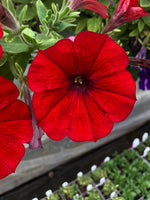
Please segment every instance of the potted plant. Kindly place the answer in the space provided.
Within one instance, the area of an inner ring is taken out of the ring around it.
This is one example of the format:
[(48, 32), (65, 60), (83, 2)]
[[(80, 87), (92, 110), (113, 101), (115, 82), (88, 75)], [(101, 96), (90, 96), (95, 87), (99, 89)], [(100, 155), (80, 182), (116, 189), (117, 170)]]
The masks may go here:
[(79, 187), (82, 193), (86, 191), (86, 186), (89, 186), (87, 185), (92, 184), (92, 179), (87, 175), (82, 175), (84, 176), (79, 177), (81, 176), (77, 176), (77, 181), (79, 185)]
[(105, 177), (106, 179), (107, 175), (106, 170), (99, 167), (97, 167), (97, 169), (89, 175), (92, 177), (96, 184), (98, 184), (101, 178)]
[(78, 192), (78, 185), (74, 183), (70, 185), (66, 185), (65, 187), (61, 187), (59, 190), (59, 193), (63, 195), (63, 197), (64, 195), (67, 200), (72, 200), (73, 196), (77, 194)]

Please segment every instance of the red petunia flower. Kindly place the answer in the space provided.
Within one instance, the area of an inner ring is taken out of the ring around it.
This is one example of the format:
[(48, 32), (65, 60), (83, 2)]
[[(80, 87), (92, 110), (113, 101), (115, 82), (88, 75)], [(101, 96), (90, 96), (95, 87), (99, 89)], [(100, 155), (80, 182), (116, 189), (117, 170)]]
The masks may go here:
[(38, 124), (47, 134), (52, 140), (62, 140), (66, 135), (75, 142), (87, 141), (94, 141), (109, 134), (113, 127), (114, 122), (118, 122), (123, 120), (128, 116), (132, 109), (136, 100), (135, 93), (135, 84), (129, 72), (125, 69), (128, 63), (128, 57), (124, 50), (107, 35), (86, 31), (78, 34), (73, 41), (66, 39), (61, 40), (53, 46), (43, 51), (39, 51), (29, 70), (28, 77), (28, 83), (30, 88), (35, 92), (33, 96), (33, 110), (37, 119)]
[(108, 14), (108, 9), (107, 7), (96, 0), (71, 0), (71, 2), (69, 6), (71, 10), (72, 9), (74, 10), (81, 9), (85, 9), (90, 10), (96, 12), (101, 16), (104, 18), (108, 18), (109, 17)]
[(144, 16), (149, 16), (149, 14), (144, 11), (143, 7), (138, 6), (138, 0), (120, 0), (116, 9), (112, 17), (106, 27), (104, 28), (103, 33), (106, 33), (113, 30), (114, 29), (130, 21), (140, 18)]
[(18, 98), (19, 92), (15, 85), (10, 81), (0, 76), (0, 179), (1, 179), (13, 172), (14, 172), (17, 166), (21, 160), (24, 155), (25, 151), (25, 149), (22, 143), (25, 143), (30, 141), (32, 137), (32, 131), (31, 118), (30, 113), (26, 105), (21, 101), (16, 99)]
[[(3, 36), (3, 31), (0, 25), (0, 40)], [(0, 46), (0, 58), (1, 58), (3, 53), (1, 45)]]

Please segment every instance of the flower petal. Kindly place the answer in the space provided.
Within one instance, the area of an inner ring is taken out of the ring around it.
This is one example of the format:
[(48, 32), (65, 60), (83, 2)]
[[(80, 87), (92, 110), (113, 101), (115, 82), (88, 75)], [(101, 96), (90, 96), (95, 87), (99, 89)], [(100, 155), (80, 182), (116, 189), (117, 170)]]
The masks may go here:
[(3, 54), (3, 50), (1, 44), (0, 47), (0, 60)]
[(0, 40), (3, 36), (3, 31), (0, 25)]
[(148, 12), (147, 14), (146, 11), (142, 8), (144, 7), (130, 7), (122, 18), (121, 20), (122, 24), (130, 21), (138, 19), (144, 16), (149, 16)]
[(86, 9), (96, 12), (101, 16), (104, 18), (108, 18), (109, 17), (108, 13), (108, 9), (107, 7), (96, 0), (81, 0), (83, 1), (79, 1), (81, 2), (76, 9), (83, 8), (81, 9)]
[(62, 88), (60, 89), (52, 90), (48, 90), (44, 92), (40, 93), (34, 93), (32, 101), (33, 106), (33, 110), (36, 117), (38, 123), (49, 113), (52, 108), (58, 104), (61, 100), (68, 92), (67, 88)]
[(61, 69), (59, 70), (61, 70), (69, 76), (73, 75), (75, 72), (77, 66), (76, 59), (76, 54), (74, 50), (73, 41), (69, 39), (63, 39), (59, 41), (55, 44), (55, 45), (45, 50), (41, 51), (40, 52), (44, 55), (51, 61)]
[(31, 89), (32, 90), (36, 92), (40, 92), (44, 91), (48, 89), (53, 89), (65, 87), (63, 86), (66, 85), (67, 79), (67, 75), (56, 65), (46, 56), (41, 52), (43, 51), (39, 51), (38, 54), (32, 63), (29, 70), (28, 75), (28, 84)]
[(19, 91), (15, 85), (10, 81), (6, 79), (1, 76), (0, 77), (0, 86), (1, 84), (0, 93), (0, 109), (7, 105), (11, 102), (17, 99), (18, 95), (19, 95)]
[(76, 37), (74, 43), (74, 47), (77, 55), (78, 63), (77, 70), (78, 74), (88, 73), (88, 72), (92, 66), (95, 61), (97, 57), (100, 53), (102, 49), (104, 44), (105, 44), (105, 39), (106, 41), (107, 36), (103, 34), (100, 34), (88, 31), (86, 31), (79, 33)]
[(135, 93), (135, 84), (133, 79), (129, 72), (126, 69), (125, 71), (113, 74), (113, 75), (106, 77), (103, 78), (98, 81), (95, 88), (92, 90), (90, 94), (91, 96), (103, 110), (108, 113), (110, 119), (114, 122), (118, 122), (123, 120), (129, 115), (132, 110), (136, 100)]
[[(88, 102), (88, 105), (90, 105), (90, 112), (91, 116), (89, 118), (89, 111), (87, 111), (87, 107), (85, 103), (85, 100), (82, 94), (83, 93), (73, 92), (75, 91), (71, 91), (64, 95), (63, 97), (60, 101), (54, 104), (54, 102), (48, 97), (46, 98), (51, 100), (46, 104), (47, 111), (45, 108), (46, 112), (46, 114), (39, 123), (38, 123), (50, 138), (54, 140), (59, 140), (63, 139), (67, 134), (69, 136), (68, 137), (74, 141), (78, 142), (87, 141), (95, 141), (101, 137), (103, 137), (109, 133), (112, 128), (113, 124), (109, 119), (106, 113), (103, 112), (101, 108), (96, 107), (92, 110), (91, 106), (93, 105), (93, 100), (92, 103)], [(36, 94), (36, 95), (33, 100), (33, 104), (36, 108), (36, 102), (40, 101), (39, 105), (42, 104), (42, 99), (44, 99), (44, 95), (40, 94)], [(50, 96), (47, 91), (46, 93), (45, 91), (45, 96)], [(95, 114), (95, 110), (98, 110), (96, 116)], [(48, 113), (47, 109), (48, 110), (48, 105), (50, 108)], [(38, 111), (38, 109), (35, 113), (35, 115)], [(101, 129), (103, 131), (100, 133)], [(53, 95), (52, 92), (51, 95)], [(98, 131), (98, 133), (95, 132)], [(40, 98), (38, 97), (41, 96)], [(34, 99), (37, 98), (36, 100)]]
[(12, 138), (5, 136), (0, 136), (0, 169), (0, 179), (1, 179), (13, 172), (15, 172), (15, 170), (17, 166), (21, 160), (24, 155), (25, 151), (25, 150), (24, 146), (20, 143), (17, 142), (17, 140), (13, 140)]
[(4, 138), (8, 136), (13, 139), (14, 138), (23, 143), (24, 142), (28, 142), (31, 140), (32, 136), (32, 132), (31, 117), (28, 109), (25, 103), (24, 103), (21, 101), (17, 100), (6, 106), (2, 109), (0, 111), (0, 134), (1, 138), (3, 136)]
[(122, 47), (121, 47), (110, 38), (109, 39), (108, 35), (103, 46), (97, 58), (90, 71), (89, 72), (90, 75), (93, 80), (98, 79), (101, 77), (109, 75), (115, 72), (123, 71), (127, 66), (128, 64), (128, 57), (126, 53)]

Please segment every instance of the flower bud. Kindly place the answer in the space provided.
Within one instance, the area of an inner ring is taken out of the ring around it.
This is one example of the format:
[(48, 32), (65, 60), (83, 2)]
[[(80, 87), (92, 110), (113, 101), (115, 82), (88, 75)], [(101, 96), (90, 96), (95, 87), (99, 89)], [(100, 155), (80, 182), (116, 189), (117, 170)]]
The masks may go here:
[(0, 24), (4, 27), (15, 32), (18, 32), (19, 28), (19, 27), (15, 18), (11, 12), (4, 6), (1, 4), (0, 5)]

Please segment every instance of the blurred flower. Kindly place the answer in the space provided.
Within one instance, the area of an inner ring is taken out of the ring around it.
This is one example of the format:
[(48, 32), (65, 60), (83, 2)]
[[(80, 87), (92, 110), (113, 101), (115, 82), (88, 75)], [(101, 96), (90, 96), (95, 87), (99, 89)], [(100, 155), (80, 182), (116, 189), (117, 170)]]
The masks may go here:
[(4, 6), (0, 3), (0, 23), (2, 26), (15, 32), (18, 32), (19, 29), (18, 24), (15, 18), (11, 12)]
[(130, 73), (126, 69), (128, 62), (128, 57), (124, 50), (108, 36), (88, 31), (79, 33), (74, 40), (66, 39), (61, 40), (51, 47), (42, 51), (40, 50), (30, 67), (27, 79), (29, 87), (34, 91), (33, 100), (33, 110), (39, 126), (44, 130), (51, 139), (56, 140), (62, 140), (67, 134), (70, 139), (77, 142), (86, 141), (94, 141), (109, 134), (113, 127), (114, 122), (118, 122), (123, 120), (128, 116), (132, 109), (136, 100), (135, 93), (135, 84)]
[(0, 179), (4, 178), (6, 176), (15, 171), (16, 168), (19, 163), (24, 155), (25, 151), (25, 149), (22, 143), (26, 143), (30, 141), (32, 137), (32, 133), (31, 118), (30, 113), (26, 105), (21, 101), (16, 99), (18, 98), (19, 92), (15, 85), (10, 81), (0, 76), (0, 142)]
[[(3, 31), (0, 25), (0, 40), (3, 36)], [(0, 46), (0, 58), (1, 58), (3, 53), (1, 45)]]
[[(142, 90), (150, 90), (150, 67), (148, 68), (144, 68), (146, 69), (140, 68), (140, 72), (138, 73), (139, 79), (140, 77), (139, 84), (139, 88)], [(149, 61), (150, 59), (150, 54), (148, 57)]]
[(103, 33), (106, 33), (113, 30), (114, 29), (130, 21), (140, 18), (144, 16), (149, 16), (142, 7), (138, 6), (138, 0), (120, 0), (116, 9), (112, 17), (106, 26), (103, 31)]
[(104, 5), (100, 3), (96, 0), (70, 0), (71, 2), (69, 6), (71, 10), (72, 9), (74, 10), (81, 9), (85, 9), (90, 10), (96, 12), (101, 16), (104, 18), (108, 18), (109, 17), (108, 14), (108, 8)]

